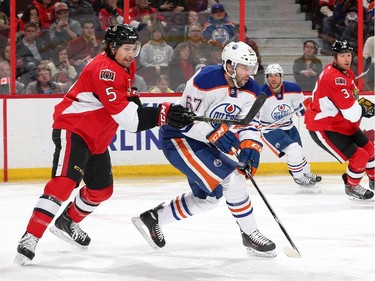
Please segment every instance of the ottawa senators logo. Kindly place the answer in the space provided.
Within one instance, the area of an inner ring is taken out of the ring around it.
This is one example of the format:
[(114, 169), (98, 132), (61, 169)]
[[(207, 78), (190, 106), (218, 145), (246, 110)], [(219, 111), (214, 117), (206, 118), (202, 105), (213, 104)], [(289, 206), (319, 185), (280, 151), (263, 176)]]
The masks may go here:
[(105, 70), (100, 70), (100, 75), (99, 79), (101, 80), (110, 81), (114, 81), (116, 73), (108, 69), (103, 69)]
[(339, 78), (335, 78), (335, 84), (338, 85), (346, 85), (346, 79), (341, 77), (337, 77)]

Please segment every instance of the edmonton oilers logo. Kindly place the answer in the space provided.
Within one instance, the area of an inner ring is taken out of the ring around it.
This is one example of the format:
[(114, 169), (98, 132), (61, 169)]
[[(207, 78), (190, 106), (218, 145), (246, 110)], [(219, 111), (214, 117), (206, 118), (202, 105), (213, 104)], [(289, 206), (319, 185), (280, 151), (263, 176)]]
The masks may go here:
[(222, 165), (222, 161), (219, 159), (215, 159), (214, 162), (214, 166), (217, 167), (221, 167)]
[(291, 111), (291, 107), (289, 105), (285, 104), (281, 104), (277, 106), (276, 107), (271, 113), (271, 117), (275, 120), (278, 120), (289, 114)]
[[(237, 105), (229, 103), (223, 103), (216, 106), (216, 107), (212, 109), (211, 114), (210, 112), (209, 117), (213, 118), (229, 120), (234, 120), (241, 111), (240, 107)], [(214, 128), (216, 124), (212, 124)]]

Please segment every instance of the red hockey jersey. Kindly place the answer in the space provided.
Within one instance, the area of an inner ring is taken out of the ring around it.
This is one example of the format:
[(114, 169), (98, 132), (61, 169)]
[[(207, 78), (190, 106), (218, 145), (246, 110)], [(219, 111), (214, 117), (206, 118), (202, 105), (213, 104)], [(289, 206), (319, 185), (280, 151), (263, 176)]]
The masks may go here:
[(83, 70), (78, 79), (72, 86), (61, 102), (55, 106), (53, 129), (64, 129), (75, 133), (81, 136), (85, 141), (93, 154), (99, 154), (104, 152), (107, 148), (115, 134), (119, 124), (129, 131), (135, 132), (138, 125), (137, 104), (128, 101), (128, 97), (133, 96), (131, 88), (133, 83), (136, 67), (135, 61), (132, 62), (128, 72), (121, 66), (113, 60), (108, 57), (105, 53), (101, 53), (94, 58)]
[(346, 135), (354, 134), (358, 130), (362, 114), (362, 109), (354, 97), (355, 85), (355, 75), (351, 69), (348, 70), (346, 74), (334, 67), (332, 63), (325, 67), (318, 80), (316, 87), (313, 92), (313, 101), (306, 111), (305, 118), (305, 123), (308, 130), (313, 131), (320, 131), (325, 130), (337, 132)]

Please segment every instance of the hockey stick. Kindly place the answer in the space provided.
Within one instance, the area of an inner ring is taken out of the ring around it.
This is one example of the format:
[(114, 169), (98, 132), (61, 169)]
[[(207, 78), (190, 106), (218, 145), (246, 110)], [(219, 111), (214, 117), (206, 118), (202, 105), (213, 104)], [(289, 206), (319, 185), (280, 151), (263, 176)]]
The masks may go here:
[(256, 115), (265, 102), (267, 98), (266, 94), (263, 91), (256, 99), (254, 103), (248, 112), (246, 116), (242, 119), (237, 119), (231, 120), (214, 118), (199, 116), (194, 116), (193, 115), (192, 120), (197, 121), (201, 121), (209, 123), (224, 123), (228, 125), (248, 125)]
[[(279, 219), (274, 211), (266, 198), (258, 186), (250, 172), (246, 170), (245, 169), (247, 177), (249, 177), (253, 185), (256, 189), (259, 194), (267, 207), (278, 224), (282, 231), (293, 248), (288, 247), (284, 247), (283, 250), (285, 254), (289, 257), (296, 258), (301, 258), (301, 255), (296, 246), (290, 237), (285, 228)], [(237, 158), (238, 159), (239, 159), (239, 155), (235, 149), (232, 149), (232, 150)]]
[(370, 66), (368, 69), (359, 75), (354, 78), (357, 80), (361, 78), (366, 75), (367, 75), (368, 71), (369, 73), (370, 68)]
[(277, 120), (272, 123), (268, 124), (269, 125), (263, 126), (261, 127), (262, 131), (264, 129), (266, 129), (273, 126), (277, 124), (281, 121), (295, 114), (296, 113), (300, 112), (303, 108), (298, 108), (300, 109), (297, 109), (289, 113), (281, 118)]

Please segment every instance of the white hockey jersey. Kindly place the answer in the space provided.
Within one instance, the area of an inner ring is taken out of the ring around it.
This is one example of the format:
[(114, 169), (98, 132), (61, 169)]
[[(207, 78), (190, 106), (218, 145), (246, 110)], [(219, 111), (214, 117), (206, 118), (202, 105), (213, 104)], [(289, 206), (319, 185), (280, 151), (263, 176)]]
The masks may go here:
[[(266, 83), (261, 87), (261, 92), (265, 92), (267, 96), (267, 99), (260, 111), (260, 121), (263, 128), (263, 133), (266, 133), (275, 129), (280, 129), (287, 130), (291, 129), (293, 125), (292, 118), (293, 115), (286, 117), (285, 116), (298, 109), (302, 109), (296, 115), (301, 116), (305, 113), (302, 103), (304, 99), (304, 96), (300, 87), (295, 83), (284, 81), (282, 85), (281, 93), (277, 94), (273, 93)], [(271, 126), (270, 125), (278, 120), (280, 121)]]
[[(180, 100), (181, 105), (188, 108), (198, 116), (231, 120), (244, 118), (253, 104), (260, 91), (259, 85), (251, 78), (242, 88), (230, 88), (225, 78), (223, 69), (221, 65), (208, 66), (203, 68), (197, 73), (187, 82), (186, 87)], [(180, 132), (171, 128), (163, 128), (164, 137), (170, 138), (181, 137), (189, 137), (207, 143), (206, 137), (213, 129), (216, 125), (203, 122), (196, 122), (192, 125), (188, 126)], [(238, 133), (240, 141), (247, 139), (251, 139), (260, 141), (259, 122), (256, 117), (248, 126), (233, 126), (231, 130)]]

